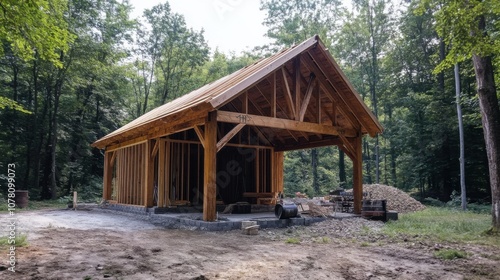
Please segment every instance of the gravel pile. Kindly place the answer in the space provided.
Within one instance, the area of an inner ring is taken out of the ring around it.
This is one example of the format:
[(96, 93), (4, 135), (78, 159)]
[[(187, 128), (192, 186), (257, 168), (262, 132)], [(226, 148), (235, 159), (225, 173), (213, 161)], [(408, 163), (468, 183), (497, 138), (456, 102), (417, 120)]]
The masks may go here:
[(382, 228), (384, 224), (382, 221), (377, 221), (369, 220), (362, 218), (349, 218), (340, 220), (336, 219), (331, 219), (311, 225), (309, 230), (324, 235), (336, 237), (348, 237), (346, 238), (354, 237), (365, 234), (374, 233), (378, 233)]
[(330, 219), (308, 226), (293, 226), (285, 229), (281, 228), (271, 228), (262, 230), (263, 234), (265, 237), (275, 241), (280, 240), (282, 241), (291, 238), (296, 238), (300, 240), (300, 243), (327, 243), (331, 242), (342, 243), (341, 239), (354, 239), (358, 241), (366, 241), (373, 242), (378, 240), (384, 236), (381, 231), (384, 225), (383, 221), (375, 221), (362, 218), (347, 218), (342, 220), (336, 219)]
[(413, 198), (403, 191), (400, 190), (391, 186), (384, 185), (378, 184), (374, 184), (370, 185), (363, 185), (363, 192), (367, 192), (371, 195), (371, 199), (380, 200), (387, 200), (387, 209), (396, 211), (400, 213), (405, 213), (419, 211), (424, 210), (426, 207), (418, 201)]

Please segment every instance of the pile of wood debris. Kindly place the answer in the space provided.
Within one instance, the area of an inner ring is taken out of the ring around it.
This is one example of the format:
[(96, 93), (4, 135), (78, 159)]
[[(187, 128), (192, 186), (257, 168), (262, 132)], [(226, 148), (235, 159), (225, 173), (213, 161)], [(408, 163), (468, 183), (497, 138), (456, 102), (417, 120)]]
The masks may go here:
[(378, 200), (387, 200), (387, 210), (392, 210), (396, 211), (400, 213), (405, 213), (419, 211), (424, 210), (426, 207), (418, 201), (413, 198), (403, 191), (391, 186), (384, 185), (378, 184), (373, 184), (371, 185), (363, 185), (363, 192), (368, 192), (368, 198)]

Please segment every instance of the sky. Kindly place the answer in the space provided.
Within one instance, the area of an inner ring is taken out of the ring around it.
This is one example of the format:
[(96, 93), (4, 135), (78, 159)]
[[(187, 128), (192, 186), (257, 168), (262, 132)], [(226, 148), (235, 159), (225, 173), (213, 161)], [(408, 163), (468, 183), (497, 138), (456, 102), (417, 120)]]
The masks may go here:
[[(265, 12), (259, 10), (260, 0), (169, 0), (172, 11), (184, 15), (187, 26), (199, 31), (203, 28), (205, 30), (204, 37), (213, 51), (216, 48), (225, 53), (235, 52), (237, 54), (245, 50), (249, 50), (256, 46), (263, 45), (270, 42), (268, 38), (264, 36), (267, 30), (262, 24), (265, 17)], [(148, 9), (160, 3), (166, 2), (166, 0), (130, 0), (131, 5), (135, 7), (131, 17), (137, 18), (141, 16), (144, 9)]]

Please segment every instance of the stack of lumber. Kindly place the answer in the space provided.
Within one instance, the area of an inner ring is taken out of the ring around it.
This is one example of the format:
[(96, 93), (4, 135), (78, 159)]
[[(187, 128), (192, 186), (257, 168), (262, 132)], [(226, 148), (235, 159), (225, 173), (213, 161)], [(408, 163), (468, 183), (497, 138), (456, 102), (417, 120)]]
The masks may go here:
[(384, 185), (378, 184), (373, 184), (369, 185), (363, 185), (363, 192), (369, 192), (368, 198), (375, 200), (387, 200), (387, 210), (391, 210), (396, 211), (400, 213), (405, 213), (419, 211), (424, 210), (425, 206), (418, 201), (413, 198), (403, 191), (391, 186)]

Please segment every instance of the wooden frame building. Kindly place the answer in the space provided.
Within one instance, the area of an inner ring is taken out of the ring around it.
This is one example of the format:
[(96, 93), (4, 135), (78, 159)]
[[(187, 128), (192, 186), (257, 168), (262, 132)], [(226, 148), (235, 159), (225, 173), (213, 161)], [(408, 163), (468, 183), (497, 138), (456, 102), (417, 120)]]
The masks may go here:
[(94, 147), (105, 149), (103, 198), (111, 202), (146, 207), (166, 207), (176, 205), (203, 205), (203, 219), (210, 222), (216, 220), (216, 204), (220, 201), (226, 204), (244, 200), (254, 203), (262, 202), (283, 190), (283, 169), (284, 151), (333, 145), (339, 146), (353, 161), (354, 212), (360, 213), (362, 197), (362, 137), (366, 134), (373, 136), (382, 132), (382, 127), (349, 82), (317, 35), (300, 44), (257, 62), (155, 109), (149, 112), (93, 143)]

